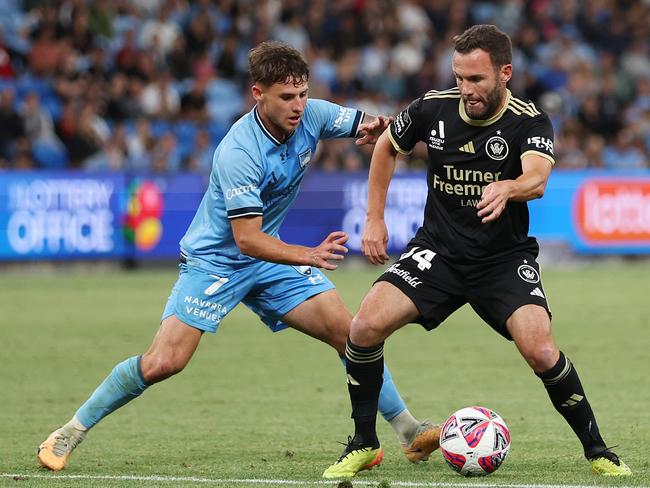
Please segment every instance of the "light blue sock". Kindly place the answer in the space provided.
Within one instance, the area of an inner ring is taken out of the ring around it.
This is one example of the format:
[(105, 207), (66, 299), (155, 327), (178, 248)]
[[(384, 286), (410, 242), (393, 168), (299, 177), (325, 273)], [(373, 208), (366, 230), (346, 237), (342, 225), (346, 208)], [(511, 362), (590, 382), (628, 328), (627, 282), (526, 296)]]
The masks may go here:
[[(378, 409), (382, 416), (387, 421), (389, 421), (406, 409), (406, 405), (399, 393), (393, 381), (392, 376), (386, 364), (384, 364), (383, 377), (383, 381), (378, 402)], [(344, 357), (340, 358), (345, 367), (346, 362)]]
[(134, 356), (118, 364), (97, 388), (90, 397), (77, 411), (75, 415), (84, 428), (89, 429), (95, 425), (104, 417), (140, 395), (149, 385), (145, 382), (141, 372), (140, 365), (141, 356)]
[(383, 377), (383, 381), (378, 403), (378, 410), (386, 421), (390, 421), (399, 414), (406, 409), (406, 405), (396, 387), (393, 381), (392, 376), (386, 364), (384, 364)]

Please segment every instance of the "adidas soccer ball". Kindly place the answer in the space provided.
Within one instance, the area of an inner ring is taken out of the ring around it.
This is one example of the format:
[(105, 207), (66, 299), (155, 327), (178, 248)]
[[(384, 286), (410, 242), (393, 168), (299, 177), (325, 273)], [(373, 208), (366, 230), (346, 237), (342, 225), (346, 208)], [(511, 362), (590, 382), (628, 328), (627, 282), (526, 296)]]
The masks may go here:
[(440, 435), (440, 445), (442, 454), (449, 467), (463, 476), (482, 476), (494, 472), (504, 461), (510, 448), (510, 433), (503, 419), (496, 413), (488, 408), (475, 406), (459, 409), (446, 420)]

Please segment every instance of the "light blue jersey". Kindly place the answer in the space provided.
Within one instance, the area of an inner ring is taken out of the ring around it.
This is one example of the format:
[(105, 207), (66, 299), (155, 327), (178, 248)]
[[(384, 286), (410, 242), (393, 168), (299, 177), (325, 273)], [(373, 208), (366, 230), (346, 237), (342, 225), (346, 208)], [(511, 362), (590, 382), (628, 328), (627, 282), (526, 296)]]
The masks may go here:
[(256, 108), (236, 122), (215, 151), (209, 186), (187, 232), (181, 241), (181, 271), (167, 303), (163, 316), (175, 315), (184, 322), (203, 331), (215, 332), (224, 317), (238, 304), (243, 302), (258, 315), (271, 330), (276, 331), (287, 327), (280, 319), (298, 305), (313, 296), (333, 288), (333, 284), (320, 270), (306, 266), (294, 266), (266, 262), (241, 254), (234, 240), (230, 219), (251, 215), (263, 217), (262, 230), (269, 235), (279, 238), (279, 229), (299, 190), (300, 184), (320, 139), (355, 136), (364, 113), (322, 100), (309, 100), (296, 130), (283, 142), (278, 141), (263, 125)]
[(188, 264), (193, 264), (220, 272), (225, 267), (236, 268), (258, 260), (241, 254), (234, 240), (230, 219), (250, 215), (263, 217), (262, 231), (271, 236), (279, 237), (279, 229), (292, 203), (296, 197), (302, 180), (320, 139), (355, 136), (364, 113), (355, 109), (343, 107), (325, 100), (309, 99), (298, 127), (284, 142), (278, 141), (263, 125), (256, 107), (236, 122), (215, 150), (209, 186), (190, 226), (180, 243), (182, 252), (187, 256)]

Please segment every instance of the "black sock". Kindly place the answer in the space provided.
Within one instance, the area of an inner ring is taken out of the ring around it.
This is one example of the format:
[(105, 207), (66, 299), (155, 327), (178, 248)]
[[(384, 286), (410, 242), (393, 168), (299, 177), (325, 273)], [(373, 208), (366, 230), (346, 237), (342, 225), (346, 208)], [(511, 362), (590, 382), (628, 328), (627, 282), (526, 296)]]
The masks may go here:
[(346, 348), (346, 369), (348, 376), (348, 388), (352, 406), (352, 415), (355, 425), (355, 443), (370, 447), (379, 447), (379, 442), (376, 433), (376, 419), (379, 396), (383, 380), (383, 342), (375, 346), (367, 347), (355, 346), (348, 337)]
[(561, 352), (557, 364), (546, 372), (536, 374), (542, 381), (556, 410), (562, 415), (573, 430), (582, 444), (585, 456), (589, 458), (604, 450), (606, 446), (601, 436), (591, 407), (587, 399), (576, 370), (569, 359)]

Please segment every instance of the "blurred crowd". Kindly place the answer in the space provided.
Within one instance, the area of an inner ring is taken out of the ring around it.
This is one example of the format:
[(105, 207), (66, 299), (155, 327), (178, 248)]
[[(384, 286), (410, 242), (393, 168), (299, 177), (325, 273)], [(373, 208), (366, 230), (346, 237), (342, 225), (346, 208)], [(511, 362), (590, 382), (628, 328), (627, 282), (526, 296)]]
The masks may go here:
[[(454, 82), (451, 70), (451, 38), (474, 23), (494, 23), (512, 36), (514, 48), (514, 75), (510, 87), (515, 95), (531, 99), (551, 116), (555, 130), (557, 168), (650, 168), (650, 0), (511, 0), (491, 1), (443, 0), (1, 0), (0, 5), (0, 169), (67, 168), (164, 172), (189, 171), (209, 172), (214, 148), (234, 120), (253, 106), (247, 74), (247, 51), (265, 39), (283, 40), (303, 52), (311, 65), (310, 97), (325, 98), (370, 112), (391, 115), (427, 90), (449, 88)], [(322, 144), (314, 164), (325, 170), (359, 170), (368, 167), (370, 151), (341, 140)], [(423, 167), (427, 156), (423, 147), (399, 162), (402, 169)]]

